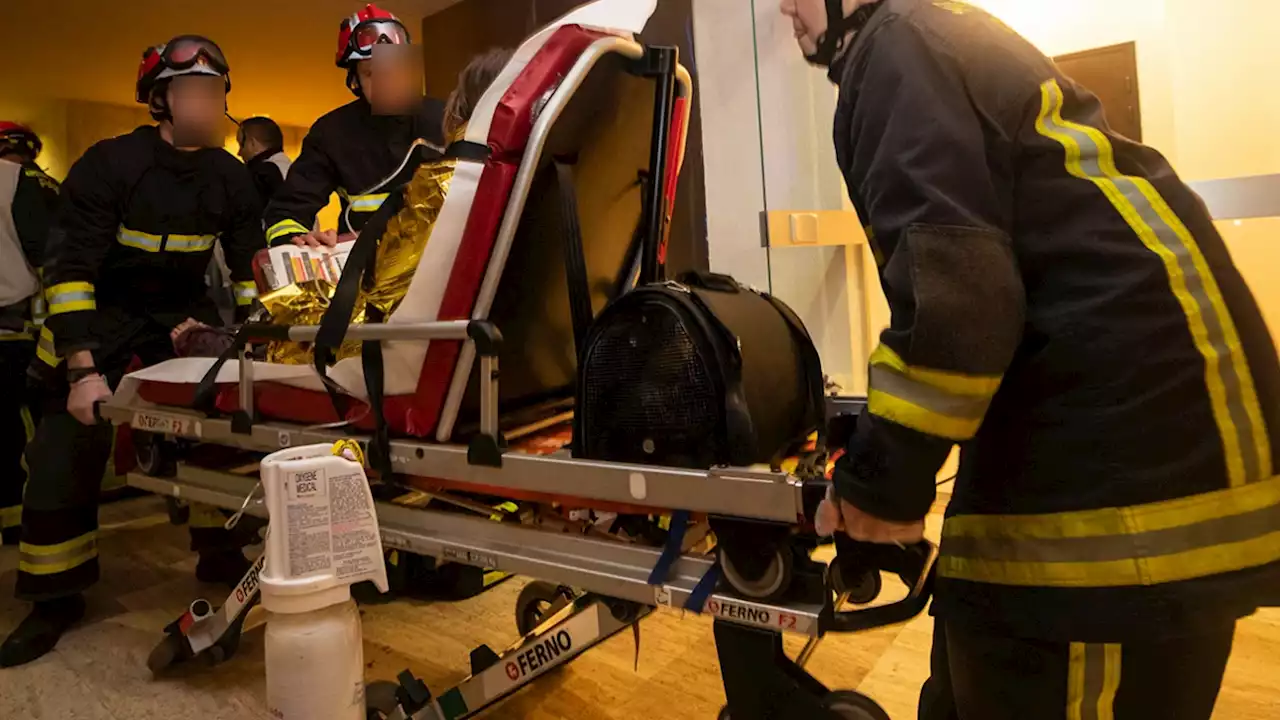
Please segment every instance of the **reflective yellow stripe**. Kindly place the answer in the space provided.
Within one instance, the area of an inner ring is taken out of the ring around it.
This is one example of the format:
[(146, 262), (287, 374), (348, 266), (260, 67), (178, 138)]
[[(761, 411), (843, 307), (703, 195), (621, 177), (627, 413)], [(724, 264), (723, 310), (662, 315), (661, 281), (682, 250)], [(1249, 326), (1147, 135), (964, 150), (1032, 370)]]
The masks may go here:
[(990, 398), (998, 389), (1002, 378), (998, 376), (981, 376), (910, 366), (894, 351), (882, 343), (871, 355), (869, 363), (873, 366), (881, 366), (892, 370), (913, 382), (955, 395)]
[(163, 237), (156, 235), (130, 230), (122, 226), (118, 230), (117, 241), (122, 245), (150, 252), (160, 252), (163, 242)]
[(217, 235), (169, 235), (163, 246), (165, 251), (176, 252), (201, 252), (211, 249), (217, 239)]
[(1056, 80), (1042, 84), (1042, 106), (1036, 130), (1064, 146), (1068, 172), (1097, 186), (1147, 247), (1163, 261), (1173, 291), (1186, 315), (1193, 342), (1205, 360), (1205, 379), (1214, 417), (1222, 440), (1229, 481), (1232, 486), (1264, 479), (1272, 476), (1271, 448), (1254, 383), (1235, 327), (1216, 280), (1193, 236), (1147, 179), (1121, 175), (1115, 165), (1113, 149), (1107, 137), (1098, 129), (1063, 120), (1063, 93)]
[(1241, 570), (1280, 561), (1280, 476), (1269, 480), (1180, 499), (1137, 506), (1045, 515), (958, 515), (945, 521), (938, 571), (942, 577), (1007, 585), (1053, 587), (1109, 587), (1163, 584)]
[(236, 303), (238, 305), (250, 305), (258, 296), (257, 284), (253, 281), (237, 282), (233, 287)]
[(1069, 650), (1066, 720), (1114, 720), (1114, 701), (1119, 685), (1122, 653), (1120, 644), (1098, 644), (1070, 643)]
[(46, 296), (49, 307), (49, 314), (53, 315), (88, 310), (96, 310), (95, 289), (92, 283), (84, 282), (67, 282), (54, 285), (46, 290)]
[(50, 546), (35, 545), (22, 542), (19, 547), (19, 570), (34, 575), (52, 575), (73, 569), (97, 557), (96, 531), (85, 534), (66, 542)]
[(959, 441), (967, 440), (976, 433), (1001, 380), (999, 376), (976, 376), (907, 365), (899, 355), (882, 343), (871, 355), (869, 409), (875, 415), (928, 434)]
[(21, 522), (22, 505), (0, 508), (0, 529), (7, 529), (20, 526)]
[(360, 195), (349, 196), (349, 203), (350, 209), (354, 212), (373, 212), (379, 209), (389, 196), (389, 194), (382, 194)]
[(1114, 705), (1121, 679), (1122, 651), (1120, 644), (1109, 643), (1104, 645), (1104, 652), (1103, 685), (1097, 704), (1098, 720), (1114, 720)]
[(276, 223), (269, 228), (266, 233), (266, 238), (269, 243), (283, 236), (294, 234), (305, 234), (309, 232), (309, 229), (300, 223), (292, 219), (288, 219)]
[(167, 237), (133, 230), (121, 226), (118, 230), (117, 239), (121, 245), (150, 252), (168, 251), (173, 252), (201, 252), (211, 249), (217, 238), (217, 235), (195, 235), (171, 234)]
[(46, 326), (42, 326), (40, 332), (39, 340), (37, 344), (36, 350), (38, 358), (43, 362), (52, 367), (56, 367), (61, 363), (61, 359), (56, 353), (56, 348), (52, 331)]

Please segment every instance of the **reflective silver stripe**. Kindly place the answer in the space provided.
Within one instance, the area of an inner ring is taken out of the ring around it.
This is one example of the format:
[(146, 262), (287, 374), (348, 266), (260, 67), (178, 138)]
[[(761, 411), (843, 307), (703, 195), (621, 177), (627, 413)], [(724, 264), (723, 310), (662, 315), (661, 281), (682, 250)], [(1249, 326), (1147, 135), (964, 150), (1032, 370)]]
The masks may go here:
[(357, 212), (372, 212), (378, 210), (389, 196), (388, 194), (379, 194), (375, 195), (362, 195), (350, 197), (350, 209)]
[(259, 295), (256, 283), (249, 281), (247, 282), (236, 283), (233, 289), (237, 305), (250, 305)]
[(94, 286), (86, 282), (75, 281), (58, 284), (46, 289), (46, 299), (49, 305), (49, 314), (54, 315), (79, 311), (96, 309), (96, 302)]
[(1114, 702), (1121, 682), (1122, 648), (1120, 644), (1099, 644), (1069, 643), (1066, 720), (1114, 720)]
[(163, 241), (161, 237), (140, 233), (121, 227), (118, 231), (117, 239), (120, 244), (150, 252), (159, 252)]
[(54, 340), (52, 333), (47, 326), (42, 326), (37, 344), (37, 357), (46, 364), (52, 367), (57, 367), (60, 363), (60, 359), (57, 355)]
[(38, 575), (51, 575), (71, 570), (97, 557), (96, 533), (92, 533), (55, 546), (43, 546), (21, 543), (19, 555), (19, 569), (23, 572)]
[(1206, 379), (1216, 421), (1223, 440), (1232, 485), (1265, 479), (1272, 474), (1269, 440), (1261, 422), (1261, 412), (1236, 331), (1217, 284), (1190, 233), (1148, 180), (1121, 175), (1114, 165), (1114, 152), (1107, 137), (1098, 130), (1062, 119), (1064, 96), (1056, 80), (1042, 85), (1042, 110), (1036, 126), (1040, 133), (1064, 145), (1067, 168), (1070, 173), (1097, 185), (1144, 243), (1164, 260), (1172, 287), (1187, 317), (1192, 337), (1206, 361)]
[(871, 388), (909, 402), (932, 412), (952, 418), (978, 421), (982, 420), (991, 401), (990, 397), (956, 395), (931, 386), (913, 381), (892, 368), (884, 365), (872, 365), (869, 370), (869, 384)]
[(202, 235), (198, 236), (186, 235), (169, 235), (163, 246), (166, 251), (179, 252), (200, 252), (211, 249), (217, 239), (217, 235)]
[(1162, 556), (1200, 549), (1206, 546), (1242, 542), (1265, 536), (1280, 527), (1280, 503), (1246, 513), (1219, 518), (1194, 524), (1134, 534), (1081, 537), (946, 536), (944, 540), (944, 553), (954, 557), (982, 558), (986, 560), (1045, 563), (1066, 562), (1103, 562)]

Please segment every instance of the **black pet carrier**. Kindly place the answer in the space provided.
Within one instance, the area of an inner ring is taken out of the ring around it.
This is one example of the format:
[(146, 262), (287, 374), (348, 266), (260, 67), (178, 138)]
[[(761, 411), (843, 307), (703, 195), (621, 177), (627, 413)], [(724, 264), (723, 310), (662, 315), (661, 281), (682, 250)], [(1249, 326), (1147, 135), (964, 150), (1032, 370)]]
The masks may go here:
[(742, 286), (730, 277), (711, 274), (685, 274), (676, 282), (655, 283), (635, 289), (611, 303), (589, 329), (579, 365), (578, 403), (575, 415), (575, 457), (694, 468), (775, 463), (803, 444), (811, 433), (822, 430), (825, 422), (824, 384), (817, 351), (798, 316), (778, 299)]

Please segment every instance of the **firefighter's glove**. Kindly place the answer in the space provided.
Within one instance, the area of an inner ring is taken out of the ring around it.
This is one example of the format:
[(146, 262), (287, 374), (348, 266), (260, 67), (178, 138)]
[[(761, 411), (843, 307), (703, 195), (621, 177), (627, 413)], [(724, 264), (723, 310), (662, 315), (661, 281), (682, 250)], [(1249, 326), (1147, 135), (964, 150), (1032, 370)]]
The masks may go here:
[(67, 403), (68, 412), (80, 422), (86, 425), (95, 425), (98, 421), (95, 411), (96, 405), (111, 398), (112, 393), (104, 377), (100, 374), (86, 375), (71, 385)]

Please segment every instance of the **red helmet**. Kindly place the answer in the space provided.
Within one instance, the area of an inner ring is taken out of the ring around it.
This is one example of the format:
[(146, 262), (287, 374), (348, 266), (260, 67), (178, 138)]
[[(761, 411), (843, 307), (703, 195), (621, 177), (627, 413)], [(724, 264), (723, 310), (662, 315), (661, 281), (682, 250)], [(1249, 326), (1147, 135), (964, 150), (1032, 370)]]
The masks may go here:
[(42, 149), (42, 142), (36, 133), (28, 127), (14, 122), (0, 121), (0, 154), (6, 154), (12, 152), (16, 152), (29, 155), (33, 162), (39, 155)]
[(136, 87), (136, 99), (138, 103), (149, 104), (152, 89), (162, 80), (183, 75), (200, 74), (225, 77), (226, 89), (230, 93), (229, 65), (217, 44), (201, 36), (183, 35), (174, 38), (167, 43), (148, 48), (144, 51), (138, 72)]
[(409, 44), (410, 38), (407, 29), (394, 14), (371, 3), (341, 22), (339, 32), (336, 65), (340, 68), (351, 70), (358, 61), (371, 59), (374, 46), (381, 43), (400, 44)]

